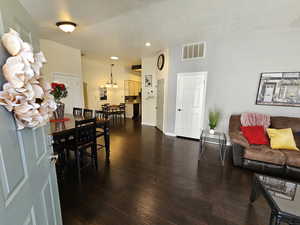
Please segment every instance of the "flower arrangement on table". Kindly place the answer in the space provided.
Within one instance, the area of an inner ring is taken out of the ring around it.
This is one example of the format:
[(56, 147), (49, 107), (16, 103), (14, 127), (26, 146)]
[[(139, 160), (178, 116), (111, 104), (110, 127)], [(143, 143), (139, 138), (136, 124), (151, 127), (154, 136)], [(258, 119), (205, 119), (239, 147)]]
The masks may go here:
[(66, 98), (68, 96), (68, 92), (66, 86), (64, 85), (66, 84), (53, 82), (51, 85), (51, 89), (52, 87), (50, 94), (53, 95), (54, 98), (57, 105), (57, 109), (53, 112), (55, 120), (58, 121), (63, 121), (64, 119), (64, 114), (65, 104), (60, 101), (62, 98)]
[(52, 91), (49, 93), (53, 95), (56, 102), (61, 102), (59, 101), (63, 98), (66, 98), (68, 96), (68, 92), (66, 87), (65, 84), (61, 83), (57, 83), (55, 82), (51, 83), (51, 85)]
[(8, 111), (12, 112), (16, 122), (17, 128), (20, 130), (26, 127), (33, 128), (45, 125), (49, 120), (54, 110), (56, 110), (56, 104), (52, 95), (50, 94), (51, 90), (51, 85), (44, 80), (40, 71), (46, 60), (42, 52), (34, 53), (31, 45), (21, 39), (19, 33), (12, 29), (10, 29), (8, 33), (3, 34), (2, 39), (2, 44), (10, 56), (6, 61), (2, 68), (3, 74), (6, 81), (3, 85), (3, 89), (0, 92), (0, 105), (4, 106)]

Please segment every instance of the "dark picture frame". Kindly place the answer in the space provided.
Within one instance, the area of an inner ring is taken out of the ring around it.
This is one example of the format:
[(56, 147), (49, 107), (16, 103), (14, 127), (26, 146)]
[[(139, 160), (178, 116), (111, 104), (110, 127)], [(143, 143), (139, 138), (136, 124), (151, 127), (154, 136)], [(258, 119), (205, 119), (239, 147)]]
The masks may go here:
[(300, 107), (300, 72), (264, 72), (260, 74), (260, 79), (256, 97), (256, 105), (280, 106)]
[(100, 87), (99, 92), (100, 90), (100, 100), (102, 101), (103, 100), (107, 100), (107, 88), (105, 87)]

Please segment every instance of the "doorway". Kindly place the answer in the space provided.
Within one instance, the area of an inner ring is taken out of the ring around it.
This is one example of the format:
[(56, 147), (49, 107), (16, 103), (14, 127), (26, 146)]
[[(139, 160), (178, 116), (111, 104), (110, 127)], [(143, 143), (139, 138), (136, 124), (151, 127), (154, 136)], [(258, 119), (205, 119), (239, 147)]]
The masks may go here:
[(164, 126), (163, 128), (164, 114), (164, 79), (161, 79), (157, 81), (157, 94), (156, 111), (156, 127), (163, 132)]
[(194, 73), (182, 73), (178, 74), (177, 81), (177, 86), (176, 109), (176, 115), (175, 130), (176, 136), (178, 136), (196, 139), (200, 139), (201, 130), (203, 129), (204, 125), (205, 102), (206, 96), (206, 88), (207, 72), (196, 72)]

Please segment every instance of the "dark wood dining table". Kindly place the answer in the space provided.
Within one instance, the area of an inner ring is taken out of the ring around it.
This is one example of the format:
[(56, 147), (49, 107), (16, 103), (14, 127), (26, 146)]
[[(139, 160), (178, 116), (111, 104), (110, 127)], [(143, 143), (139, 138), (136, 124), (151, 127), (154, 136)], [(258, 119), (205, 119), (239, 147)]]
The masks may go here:
[[(50, 123), (51, 133), (53, 137), (53, 140), (58, 139), (64, 137), (75, 136), (75, 121), (82, 120), (86, 119), (83, 117), (75, 117), (71, 114), (65, 114), (65, 121), (58, 121), (50, 120)], [(98, 118), (96, 122), (97, 128), (102, 128), (104, 133), (104, 142), (106, 153), (106, 160), (109, 161), (110, 151), (110, 136), (109, 125), (109, 121), (108, 119)]]

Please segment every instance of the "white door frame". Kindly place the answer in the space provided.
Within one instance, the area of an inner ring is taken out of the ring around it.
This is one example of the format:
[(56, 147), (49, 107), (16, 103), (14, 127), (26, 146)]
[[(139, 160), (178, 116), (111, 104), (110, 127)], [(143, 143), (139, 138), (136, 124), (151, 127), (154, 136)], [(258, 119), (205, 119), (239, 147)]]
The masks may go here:
[[(177, 73), (177, 85), (176, 96), (175, 113), (175, 134), (177, 137), (177, 131), (176, 127), (177, 121), (177, 114), (178, 104), (177, 100), (179, 96), (177, 95), (179, 94), (178, 89), (178, 85), (180, 77), (185, 76), (203, 76), (204, 78), (204, 100), (202, 106), (202, 116), (201, 121), (204, 126), (205, 111), (206, 101), (206, 94), (207, 80), (207, 76), (208, 72), (206, 71), (201, 71), (199, 72), (187, 72)], [(199, 137), (200, 139), (200, 136)]]
[[(155, 126), (164, 133), (165, 133), (165, 110), (166, 112), (165, 105), (165, 86), (166, 80), (163, 78), (157, 80), (157, 84), (156, 87), (157, 85), (156, 92), (157, 90), (156, 99), (156, 124)], [(159, 96), (158, 97), (158, 92), (159, 88), (158, 85), (159, 81), (163, 81), (163, 89), (162, 94), (163, 92), (163, 103), (162, 112), (163, 110), (162, 114), (163, 118), (162, 123), (162, 129), (161, 129), (157, 126), (158, 116), (157, 118), (158, 110), (158, 106), (157, 104)]]

